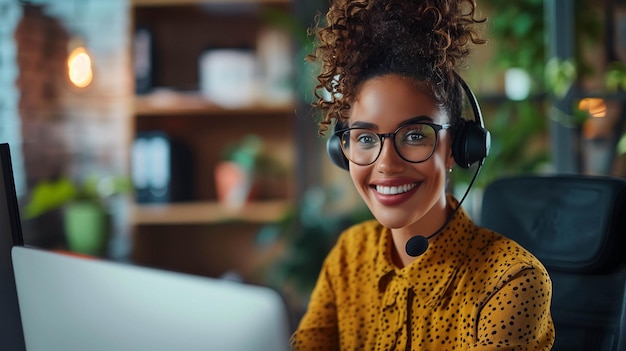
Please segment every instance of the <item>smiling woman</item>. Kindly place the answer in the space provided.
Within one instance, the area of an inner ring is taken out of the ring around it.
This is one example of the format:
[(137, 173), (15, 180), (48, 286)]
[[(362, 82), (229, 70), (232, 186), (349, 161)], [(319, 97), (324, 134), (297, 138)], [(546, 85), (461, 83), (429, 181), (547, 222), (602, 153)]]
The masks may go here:
[[(292, 338), (292, 347), (297, 350), (493, 350), (503, 348), (521, 350), (550, 350), (554, 340), (554, 330), (550, 313), (551, 281), (543, 265), (521, 246), (497, 233), (475, 225), (458, 200), (446, 192), (449, 173), (456, 164), (463, 169), (478, 163), (475, 179), (489, 148), (489, 133), (484, 129), (480, 109), (470, 89), (456, 72), (469, 53), (469, 44), (483, 43), (474, 27), (485, 20), (477, 18), (474, 0), (438, 0), (412, 1), (392, 0), (334, 0), (326, 16), (327, 24), (317, 29), (317, 48), (310, 58), (321, 62), (317, 106), (322, 114), (318, 130), (323, 134), (336, 121), (328, 147), (332, 161), (349, 172), (357, 191), (376, 219), (355, 225), (343, 232), (326, 258), (305, 314)], [(472, 106), (474, 121), (463, 118), (464, 93)]]

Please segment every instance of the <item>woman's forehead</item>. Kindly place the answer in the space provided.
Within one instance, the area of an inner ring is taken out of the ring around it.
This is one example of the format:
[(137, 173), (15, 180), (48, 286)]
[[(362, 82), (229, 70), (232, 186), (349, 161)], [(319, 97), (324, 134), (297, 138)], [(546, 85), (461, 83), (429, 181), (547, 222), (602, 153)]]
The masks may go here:
[(351, 106), (350, 115), (350, 120), (366, 122), (382, 126), (386, 122), (393, 124), (398, 124), (407, 119), (419, 116), (425, 116), (430, 117), (434, 123), (447, 123), (447, 114), (439, 106), (431, 95), (424, 91), (425, 85), (417, 86), (413, 80), (395, 75), (388, 75), (370, 79), (361, 85)]

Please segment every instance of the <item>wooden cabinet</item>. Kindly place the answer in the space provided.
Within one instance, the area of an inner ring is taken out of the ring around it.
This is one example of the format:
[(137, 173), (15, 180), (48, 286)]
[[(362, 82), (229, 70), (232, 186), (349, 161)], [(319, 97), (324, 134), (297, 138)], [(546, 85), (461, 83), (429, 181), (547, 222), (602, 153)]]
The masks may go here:
[[(147, 203), (135, 202), (132, 207), (133, 245), (132, 259), (140, 264), (213, 276), (233, 270), (247, 278), (275, 253), (276, 247), (257, 247), (256, 234), (262, 225), (280, 220), (294, 203), (296, 158), (294, 103), (283, 98), (279, 99), (264, 95), (268, 90), (263, 79), (256, 81), (256, 95), (240, 106), (219, 104), (209, 98), (204, 91), (200, 58), (207, 50), (226, 49), (238, 50), (244, 48), (258, 56), (267, 51), (260, 37), (273, 24), (266, 18), (290, 14), (291, 0), (178, 0), (132, 0), (133, 28), (143, 28), (149, 31), (153, 47), (151, 59), (153, 70), (150, 79), (154, 86), (135, 96), (132, 126), (135, 135), (156, 131), (164, 133), (170, 138), (185, 145), (192, 158), (191, 196), (183, 201)], [(228, 207), (218, 200), (215, 176), (215, 171), (226, 148), (249, 135), (254, 135), (261, 140), (263, 153), (280, 166), (280, 172), (264, 179), (258, 184), (259, 192), (239, 208)], [(270, 56), (291, 59), (290, 47), (282, 45), (286, 52), (278, 52), (272, 46)]]

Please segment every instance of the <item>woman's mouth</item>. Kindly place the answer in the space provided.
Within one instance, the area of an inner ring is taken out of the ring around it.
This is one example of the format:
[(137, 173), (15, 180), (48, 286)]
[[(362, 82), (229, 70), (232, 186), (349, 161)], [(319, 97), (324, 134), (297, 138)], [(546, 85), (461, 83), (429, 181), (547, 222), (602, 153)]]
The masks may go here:
[(408, 192), (417, 186), (417, 183), (409, 183), (411, 184), (406, 184), (395, 186), (390, 186), (376, 185), (375, 188), (378, 193), (384, 195), (395, 195)]
[(377, 201), (383, 205), (388, 206), (395, 206), (400, 204), (412, 198), (415, 193), (419, 187), (420, 182), (413, 182), (409, 183), (394, 185), (379, 185), (381, 184), (373, 185), (372, 187), (374, 191), (373, 194)]

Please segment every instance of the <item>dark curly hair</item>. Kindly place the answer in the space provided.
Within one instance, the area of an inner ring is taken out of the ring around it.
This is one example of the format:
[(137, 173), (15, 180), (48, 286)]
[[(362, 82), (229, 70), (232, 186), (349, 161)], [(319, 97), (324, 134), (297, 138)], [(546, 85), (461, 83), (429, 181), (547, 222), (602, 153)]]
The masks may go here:
[(322, 64), (315, 90), (316, 101), (312, 104), (321, 110), (322, 116), (319, 126), (319, 133), (324, 134), (334, 118), (338, 123), (347, 120), (351, 102), (360, 84), (370, 78), (387, 74), (397, 74), (412, 78), (421, 84), (426, 84), (425, 92), (431, 95), (439, 105), (450, 113), (453, 125), (460, 118), (463, 102), (461, 88), (454, 70), (469, 53), (468, 42), (475, 44), (484, 43), (472, 25), (486, 21), (475, 17), (476, 5), (474, 0), (333, 0), (326, 16), (326, 24), (316, 26), (316, 50), (307, 59)]

